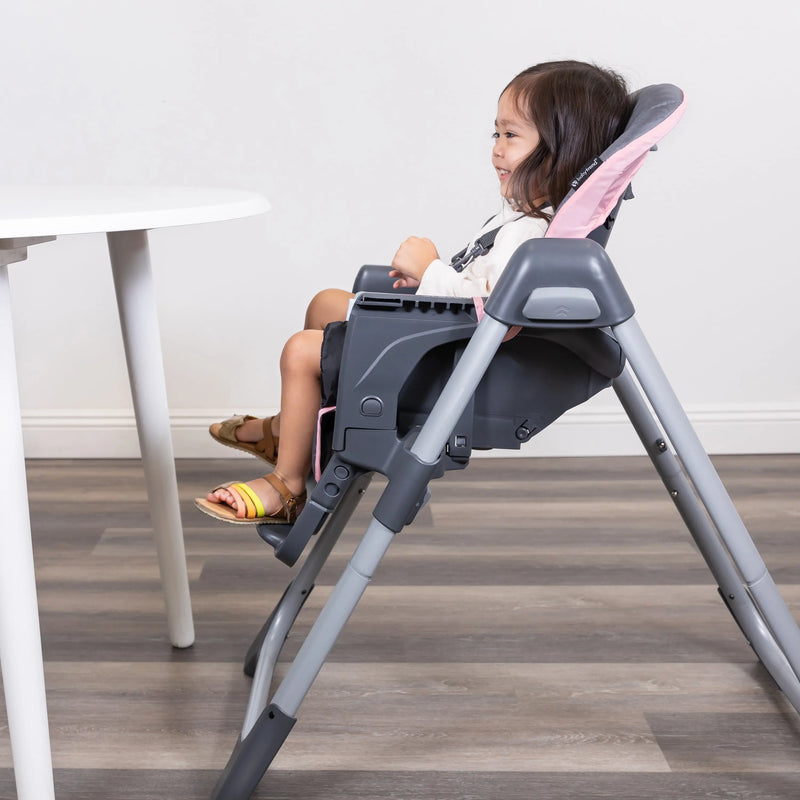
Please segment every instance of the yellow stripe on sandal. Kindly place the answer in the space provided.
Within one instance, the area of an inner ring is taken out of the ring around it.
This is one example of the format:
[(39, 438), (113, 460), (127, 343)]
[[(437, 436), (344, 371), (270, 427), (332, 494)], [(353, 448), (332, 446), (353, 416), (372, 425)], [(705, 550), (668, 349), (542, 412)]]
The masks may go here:
[(262, 518), (266, 516), (266, 511), (260, 498), (251, 487), (244, 483), (236, 483), (231, 488), (236, 489), (245, 503), (246, 507), (246, 518), (251, 519)]

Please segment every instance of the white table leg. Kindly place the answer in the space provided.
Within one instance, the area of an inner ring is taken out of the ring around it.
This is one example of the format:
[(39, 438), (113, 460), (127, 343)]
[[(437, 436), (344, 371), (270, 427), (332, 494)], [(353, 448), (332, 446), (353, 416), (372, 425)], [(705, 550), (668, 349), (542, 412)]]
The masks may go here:
[(0, 529), (0, 659), (18, 800), (53, 800), (54, 792), (41, 643), (34, 569), (13, 332), (7, 266), (0, 266), (0, 443), (0, 495), (2, 506)]
[(119, 310), (150, 508), (166, 605), (170, 639), (175, 647), (188, 647), (194, 642), (194, 631), (170, 427), (166, 388), (147, 236), (146, 230), (108, 233), (107, 238)]

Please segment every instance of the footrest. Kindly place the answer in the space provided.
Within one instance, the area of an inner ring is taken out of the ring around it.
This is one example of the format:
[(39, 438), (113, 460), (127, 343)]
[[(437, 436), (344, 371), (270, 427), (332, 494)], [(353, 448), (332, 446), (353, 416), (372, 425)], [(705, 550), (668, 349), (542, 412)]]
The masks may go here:
[(336, 510), (341, 500), (355, 480), (364, 475), (364, 471), (352, 465), (345, 465), (334, 453), (293, 526), (262, 524), (257, 525), (257, 532), (262, 539), (274, 548), (276, 557), (289, 566), (293, 566), (302, 553), (312, 536), (319, 532), (329, 514)]
[(330, 512), (310, 499), (309, 500), (293, 525), (283, 525), (261, 524), (257, 525), (257, 531), (260, 537), (268, 544), (274, 548), (276, 557), (289, 566), (294, 565), (312, 536), (318, 532)]
[(260, 538), (275, 549), (281, 546), (292, 531), (293, 525), (258, 524), (257, 531)]

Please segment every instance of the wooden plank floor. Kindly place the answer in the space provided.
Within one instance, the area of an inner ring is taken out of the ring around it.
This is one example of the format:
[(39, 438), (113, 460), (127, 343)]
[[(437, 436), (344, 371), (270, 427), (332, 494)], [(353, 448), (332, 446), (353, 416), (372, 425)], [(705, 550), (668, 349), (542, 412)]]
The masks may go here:
[[(644, 458), (481, 460), (435, 484), (433, 501), (396, 541), (300, 711), (298, 723), (256, 793), (260, 800), (383, 798), (462, 800), (601, 798), (797, 798), (800, 794), (800, 720), (760, 666), (719, 599), (702, 561), (648, 462)], [(29, 461), (28, 470), (57, 795), (60, 800), (181, 800), (207, 797), (236, 740), (250, 686), (240, 667), (247, 645), (293, 575), (252, 532), (223, 526), (195, 511), (190, 500), (218, 482), (258, 474), (257, 464), (243, 460), (187, 460), (177, 462), (198, 642), (190, 650), (176, 651), (168, 645), (141, 467), (136, 461), (61, 461)], [(800, 617), (800, 455), (716, 458), (721, 475), (794, 612)], [(287, 643), (279, 670), (282, 674), (365, 527), (381, 485), (375, 483), (344, 534)], [(0, 703), (0, 798), (14, 797), (7, 727)]]

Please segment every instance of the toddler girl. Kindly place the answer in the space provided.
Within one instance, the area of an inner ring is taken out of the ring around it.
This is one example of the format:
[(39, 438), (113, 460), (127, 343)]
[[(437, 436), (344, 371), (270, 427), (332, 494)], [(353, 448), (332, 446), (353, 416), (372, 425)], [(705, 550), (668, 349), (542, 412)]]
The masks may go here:
[[(622, 132), (629, 114), (628, 94), (623, 78), (612, 72), (584, 62), (561, 61), (538, 64), (517, 75), (500, 94), (491, 159), (500, 185), (503, 209), (488, 221), (466, 248), (445, 265), (430, 239), (411, 237), (401, 244), (390, 265), (395, 288), (415, 286), (418, 294), (441, 296), (487, 296), (513, 253), (526, 240), (543, 236), (554, 211), (570, 189), (570, 183), (581, 168), (610, 145)], [(320, 357), (323, 350), (323, 332), (330, 323), (344, 320), (352, 293), (330, 288), (316, 295), (307, 308), (304, 329), (288, 339), (281, 356), (281, 411), (272, 418), (237, 417), (212, 425), (209, 432), (218, 442), (249, 452), (275, 465), (272, 473), (254, 480), (215, 488), (206, 498), (194, 501), (202, 511), (224, 521), (250, 524), (258, 522), (292, 523), (303, 506), (320, 398)]]

